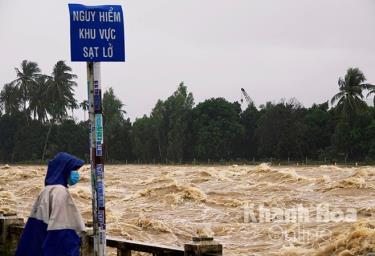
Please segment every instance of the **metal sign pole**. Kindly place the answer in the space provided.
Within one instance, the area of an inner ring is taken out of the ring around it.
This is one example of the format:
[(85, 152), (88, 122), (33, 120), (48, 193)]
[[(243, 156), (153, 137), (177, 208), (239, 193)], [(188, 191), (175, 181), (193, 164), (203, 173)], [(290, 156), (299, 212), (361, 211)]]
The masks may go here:
[(91, 173), (92, 201), (93, 222), (94, 240), (94, 250), (95, 256), (102, 256), (106, 255), (106, 234), (105, 211), (104, 180), (103, 142), (103, 125), (102, 104), (101, 87), (100, 66), (100, 62), (87, 62), (88, 93), (89, 111), (90, 133), (90, 151)]
[(106, 229), (104, 175), (103, 146), (103, 125), (100, 66), (100, 62), (125, 62), (125, 56), (124, 16), (121, 5), (110, 5), (88, 6), (77, 4), (68, 4), (70, 17), (70, 35), (71, 61), (82, 61), (87, 62), (88, 94), (90, 133), (90, 152), (91, 174), (92, 200), (93, 225), (94, 237), (94, 256), (104, 256), (106, 253)]

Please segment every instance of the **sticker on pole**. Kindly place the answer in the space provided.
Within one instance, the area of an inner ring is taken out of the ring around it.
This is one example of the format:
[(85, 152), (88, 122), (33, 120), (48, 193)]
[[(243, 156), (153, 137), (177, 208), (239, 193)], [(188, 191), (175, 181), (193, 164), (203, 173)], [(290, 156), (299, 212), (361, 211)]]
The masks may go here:
[(70, 32), (71, 54), (71, 61), (100, 62), (116, 62), (125, 61), (125, 47), (124, 43), (125, 39), (124, 32), (124, 19), (121, 5), (86, 6), (79, 4), (69, 4), (70, 20)]

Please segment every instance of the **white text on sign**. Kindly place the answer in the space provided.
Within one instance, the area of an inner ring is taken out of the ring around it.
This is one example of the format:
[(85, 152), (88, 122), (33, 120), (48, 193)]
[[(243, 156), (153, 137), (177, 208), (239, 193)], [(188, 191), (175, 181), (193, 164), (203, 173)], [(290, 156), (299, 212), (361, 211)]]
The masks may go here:
[[(98, 17), (99, 22), (121, 22), (121, 13), (119, 12), (115, 12), (111, 11), (105, 12), (85, 11), (81, 10), (83, 11), (73, 11), (73, 21), (86, 22), (95, 22)], [(99, 13), (98, 14), (98, 15), (95, 14)]]

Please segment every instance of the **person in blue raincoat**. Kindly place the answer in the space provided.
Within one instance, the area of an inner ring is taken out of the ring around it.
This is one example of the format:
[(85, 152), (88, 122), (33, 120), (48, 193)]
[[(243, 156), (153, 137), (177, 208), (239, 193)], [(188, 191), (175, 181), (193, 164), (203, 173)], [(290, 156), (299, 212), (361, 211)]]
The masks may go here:
[(40, 193), (33, 207), (18, 245), (16, 256), (79, 256), (80, 252), (80, 233), (85, 230), (85, 226), (68, 190), (68, 187), (77, 183), (79, 179), (78, 169), (82, 167), (85, 162), (67, 153), (58, 153), (53, 159), (49, 161), (48, 168), (45, 180), (45, 187)]

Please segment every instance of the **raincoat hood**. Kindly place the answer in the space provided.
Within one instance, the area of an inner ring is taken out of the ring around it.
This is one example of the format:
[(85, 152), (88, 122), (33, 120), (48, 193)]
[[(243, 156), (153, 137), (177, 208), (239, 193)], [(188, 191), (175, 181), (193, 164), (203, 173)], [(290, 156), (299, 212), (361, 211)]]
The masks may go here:
[(45, 186), (52, 185), (62, 185), (67, 187), (68, 179), (71, 171), (79, 169), (84, 163), (83, 161), (69, 154), (64, 152), (59, 152), (53, 159), (48, 162), (48, 168), (45, 180)]

